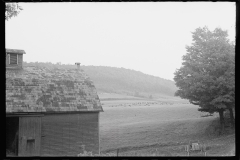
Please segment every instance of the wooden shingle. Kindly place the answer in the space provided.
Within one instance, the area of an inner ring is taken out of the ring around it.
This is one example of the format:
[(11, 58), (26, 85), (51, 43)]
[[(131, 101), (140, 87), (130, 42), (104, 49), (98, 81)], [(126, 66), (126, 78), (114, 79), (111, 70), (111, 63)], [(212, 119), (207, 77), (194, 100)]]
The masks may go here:
[(42, 67), (26, 67), (21, 70), (6, 70), (6, 113), (23, 112), (60, 112), (65, 111), (73, 112), (80, 111), (103, 111), (96, 89), (93, 83), (89, 78), (84, 72), (83, 70), (71, 69), (49, 69)]

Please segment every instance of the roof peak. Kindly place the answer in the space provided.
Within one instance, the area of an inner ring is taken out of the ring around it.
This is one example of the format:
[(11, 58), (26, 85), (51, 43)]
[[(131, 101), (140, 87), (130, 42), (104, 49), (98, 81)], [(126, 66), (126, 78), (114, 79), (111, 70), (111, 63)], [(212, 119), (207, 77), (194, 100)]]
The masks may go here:
[(23, 50), (17, 49), (10, 49), (6, 48), (6, 52), (14, 53), (19, 54), (25, 54), (27, 53)]

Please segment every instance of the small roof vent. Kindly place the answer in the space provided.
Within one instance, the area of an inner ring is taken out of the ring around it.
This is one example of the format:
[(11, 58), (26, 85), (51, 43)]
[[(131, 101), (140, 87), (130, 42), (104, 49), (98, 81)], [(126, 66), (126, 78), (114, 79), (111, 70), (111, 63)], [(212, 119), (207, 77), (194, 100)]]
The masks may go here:
[(80, 64), (82, 63), (76, 62), (75, 65), (77, 65), (77, 69), (80, 70)]

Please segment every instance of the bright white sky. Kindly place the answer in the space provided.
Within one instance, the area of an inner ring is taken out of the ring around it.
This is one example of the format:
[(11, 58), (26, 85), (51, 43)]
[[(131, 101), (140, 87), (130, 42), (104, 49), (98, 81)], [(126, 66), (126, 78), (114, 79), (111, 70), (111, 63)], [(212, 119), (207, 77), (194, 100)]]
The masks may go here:
[(6, 21), (6, 48), (13, 49), (21, 49), (25, 50), (24, 61), (31, 62), (50, 62), (54, 63), (59, 62), (63, 64), (74, 64), (79, 61), (83, 65), (105, 66), (120, 67), (136, 70), (148, 74), (171, 80), (173, 80), (175, 70), (181, 66), (182, 60), (182, 56), (186, 54), (185, 45), (191, 45), (192, 37), (192, 33), (196, 28), (207, 26), (212, 30), (218, 27), (228, 31), (230, 40), (235, 40), (235, 28), (236, 10), (234, 2), (146, 2), (97, 3), (95, 2), (89, 3), (75, 3), (18, 3), (23, 9), (18, 16)]

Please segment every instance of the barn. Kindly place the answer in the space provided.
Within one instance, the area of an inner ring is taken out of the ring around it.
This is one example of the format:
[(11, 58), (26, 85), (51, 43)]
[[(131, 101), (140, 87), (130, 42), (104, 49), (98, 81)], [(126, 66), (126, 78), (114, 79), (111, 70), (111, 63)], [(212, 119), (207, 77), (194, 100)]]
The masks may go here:
[(88, 151), (98, 155), (100, 151), (99, 130), (99, 115), (103, 110), (94, 84), (84, 72), (83, 70), (78, 67), (75, 69), (60, 69), (58, 68), (50, 69), (42, 67), (23, 67), (23, 60), (24, 50), (20, 50), (6, 49), (6, 154), (10, 156), (76, 156), (84, 150)]

